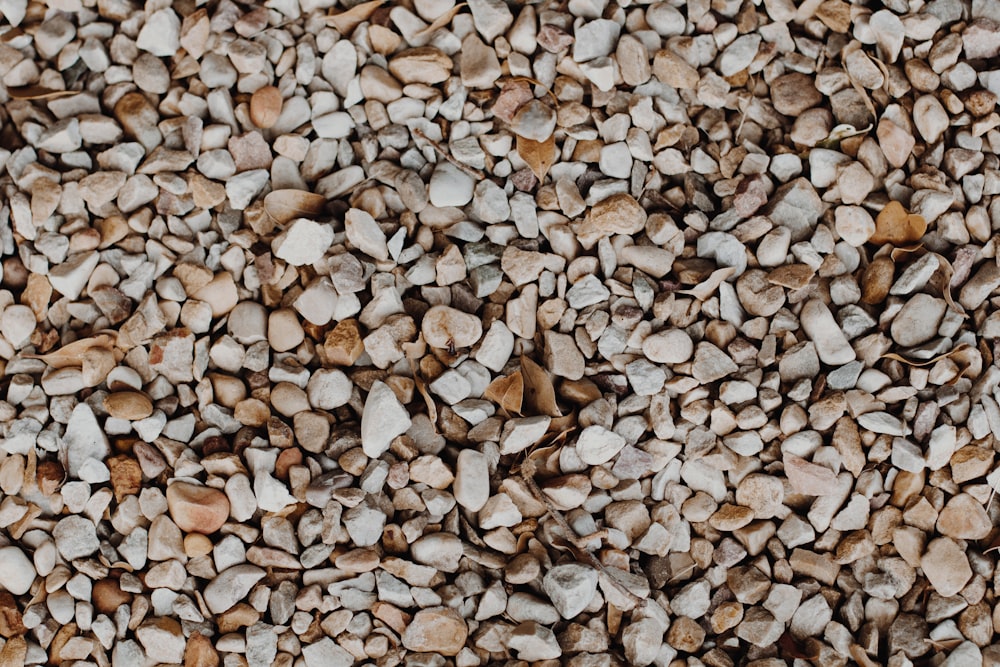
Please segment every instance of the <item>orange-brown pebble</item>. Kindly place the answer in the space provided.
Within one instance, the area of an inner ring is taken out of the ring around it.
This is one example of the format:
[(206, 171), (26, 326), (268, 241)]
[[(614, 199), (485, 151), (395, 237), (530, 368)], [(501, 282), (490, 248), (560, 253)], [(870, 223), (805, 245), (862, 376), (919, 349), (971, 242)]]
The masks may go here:
[(229, 517), (230, 503), (225, 494), (217, 489), (185, 482), (176, 482), (168, 486), (166, 494), (170, 516), (182, 531), (209, 534), (219, 530)]

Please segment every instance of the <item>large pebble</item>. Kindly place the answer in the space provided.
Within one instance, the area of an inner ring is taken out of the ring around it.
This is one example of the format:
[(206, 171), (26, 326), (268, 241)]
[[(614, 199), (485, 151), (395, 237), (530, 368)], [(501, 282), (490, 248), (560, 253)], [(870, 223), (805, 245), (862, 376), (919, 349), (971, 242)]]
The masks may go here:
[(226, 494), (215, 488), (178, 481), (168, 486), (166, 495), (170, 516), (182, 531), (206, 534), (210, 534), (219, 530), (229, 517), (230, 504)]
[(361, 435), (363, 451), (371, 458), (377, 458), (388, 450), (393, 439), (407, 431), (412, 423), (408, 411), (399, 401), (392, 389), (382, 381), (374, 381), (366, 400), (361, 421)]
[(478, 317), (447, 306), (440, 305), (431, 307), (425, 314), (422, 322), (421, 329), (425, 342), (433, 347), (442, 348), (464, 348), (473, 346), (482, 336), (482, 323)]
[(36, 576), (35, 568), (32, 562), (19, 547), (15, 546), (0, 547), (0, 586), (14, 595), (22, 595), (28, 592)]

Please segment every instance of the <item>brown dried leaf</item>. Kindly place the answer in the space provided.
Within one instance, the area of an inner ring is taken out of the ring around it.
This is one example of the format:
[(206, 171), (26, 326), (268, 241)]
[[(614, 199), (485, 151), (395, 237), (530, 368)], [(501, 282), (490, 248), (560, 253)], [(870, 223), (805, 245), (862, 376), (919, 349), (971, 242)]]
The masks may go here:
[(721, 283), (736, 273), (735, 267), (726, 267), (716, 270), (705, 280), (691, 289), (683, 290), (677, 290), (677, 293), (693, 296), (700, 301), (704, 301), (713, 295)]
[(556, 156), (555, 140), (554, 135), (542, 142), (535, 141), (521, 136), (517, 136), (517, 151), (520, 156), (528, 165), (539, 181), (543, 181), (549, 170), (555, 162)]
[(551, 378), (546, 370), (529, 358), (522, 355), (520, 362), (524, 380), (524, 397), (526, 404), (534, 410), (536, 414), (547, 415), (551, 417), (561, 417), (562, 415), (557, 403), (554, 387)]
[(933, 253), (938, 260), (940, 266), (932, 278), (931, 283), (941, 291), (943, 297), (951, 309), (966, 319), (969, 317), (964, 308), (954, 300), (952, 293), (952, 280), (955, 273), (954, 269), (950, 261), (942, 255), (937, 253)]
[(117, 334), (109, 333), (103, 333), (92, 337), (71, 342), (52, 352), (44, 355), (26, 354), (22, 356), (41, 360), (48, 365), (57, 369), (71, 367), (81, 367), (84, 363), (84, 354), (94, 348), (98, 348), (98, 352), (113, 351), (117, 338)]
[(341, 35), (348, 36), (353, 32), (355, 28), (370, 17), (378, 7), (384, 4), (385, 0), (371, 0), (368, 2), (364, 2), (338, 14), (327, 16), (326, 20), (328, 24), (336, 29)]
[(413, 377), (414, 383), (418, 391), (424, 400), (428, 410), (428, 417), (437, 433), (437, 422), (438, 414), (435, 403), (419, 371), (419, 364), (414, 356), (411, 355), (412, 347), (406, 349), (406, 356), (409, 364), (413, 372)]
[(463, 2), (456, 5), (450, 10), (443, 14), (425, 28), (417, 32), (414, 36), (419, 40), (426, 38), (431, 36), (439, 30), (450, 24), (452, 20), (467, 4)]
[(927, 223), (921, 215), (910, 214), (898, 201), (891, 201), (879, 214), (876, 219), (876, 232), (868, 241), (877, 244), (889, 243), (896, 246), (904, 245), (920, 241), (927, 229)]
[(285, 224), (298, 217), (317, 217), (322, 211), (327, 199), (321, 195), (302, 190), (288, 189), (280, 189), (271, 192), (264, 198), (264, 208), (266, 213), (279, 224)]
[(79, 91), (53, 89), (36, 85), (7, 88), (8, 95), (13, 99), (22, 100), (46, 100), (75, 95), (79, 94)]
[(920, 367), (932, 365), (942, 360), (956, 355), (970, 347), (968, 343), (963, 343), (946, 353), (936, 356), (931, 359), (924, 361), (917, 361), (908, 359), (896, 353), (886, 353), (879, 358), (894, 360), (914, 367)]
[(510, 414), (521, 414), (524, 392), (524, 385), (521, 371), (516, 371), (509, 376), (499, 377), (488, 386), (483, 394), (484, 398), (495, 402)]

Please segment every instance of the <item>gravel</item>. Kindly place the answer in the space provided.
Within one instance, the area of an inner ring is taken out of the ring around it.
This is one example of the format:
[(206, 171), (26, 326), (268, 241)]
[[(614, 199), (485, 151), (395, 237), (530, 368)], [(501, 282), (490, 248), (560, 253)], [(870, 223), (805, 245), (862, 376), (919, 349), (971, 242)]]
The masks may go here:
[(982, 0), (897, 1), (870, 8), (846, 2), (644, 3), (415, 0), (409, 3), (274, 0), (264, 5), (54, 1), (43, 5), (0, 0), (0, 164), (0, 664), (262, 666), (566, 664), (571, 665), (972, 665), (997, 663), (996, 439), (1000, 437), (997, 364), (1000, 212), (999, 12)]

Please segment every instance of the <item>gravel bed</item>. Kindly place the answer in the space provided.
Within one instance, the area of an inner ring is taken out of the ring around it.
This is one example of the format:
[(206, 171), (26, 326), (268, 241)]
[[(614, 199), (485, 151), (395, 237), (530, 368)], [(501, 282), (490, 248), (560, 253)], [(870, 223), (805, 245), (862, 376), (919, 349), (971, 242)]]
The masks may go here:
[(995, 0), (669, 0), (411, 0), (389, 1), (0, 0), (0, 665), (247, 667), (453, 666), (692, 667), (1000, 666), (998, 582), (1000, 339), (1000, 4)]

